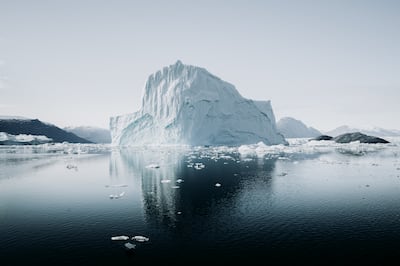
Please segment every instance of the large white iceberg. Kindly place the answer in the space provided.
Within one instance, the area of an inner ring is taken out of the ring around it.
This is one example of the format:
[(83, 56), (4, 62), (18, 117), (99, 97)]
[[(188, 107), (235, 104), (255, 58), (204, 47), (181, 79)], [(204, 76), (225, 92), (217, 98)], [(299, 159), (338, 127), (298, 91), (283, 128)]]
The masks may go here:
[(136, 145), (161, 144), (208, 145), (230, 145), (251, 144), (261, 142), (269, 145), (286, 143), (284, 137), (277, 132), (275, 118), (270, 101), (255, 101), (243, 98), (232, 84), (228, 83), (213, 75), (203, 68), (182, 64), (181, 60), (176, 63), (162, 69), (149, 77), (146, 83), (142, 100), (142, 106), (140, 110), (132, 114), (118, 116), (110, 118), (110, 126), (113, 145), (129, 146)]

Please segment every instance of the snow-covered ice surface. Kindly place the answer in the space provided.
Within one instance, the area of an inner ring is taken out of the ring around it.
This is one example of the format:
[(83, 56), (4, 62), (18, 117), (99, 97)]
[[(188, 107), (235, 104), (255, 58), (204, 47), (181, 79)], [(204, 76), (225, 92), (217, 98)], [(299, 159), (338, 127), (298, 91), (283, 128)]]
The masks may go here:
[(141, 109), (134, 113), (110, 118), (110, 127), (113, 145), (127, 146), (147, 144), (178, 144), (201, 145), (233, 145), (263, 142), (269, 145), (285, 143), (283, 136), (277, 133), (275, 119), (270, 101), (255, 101), (243, 98), (232, 84), (230, 84), (211, 74), (205, 69), (193, 66), (185, 65), (179, 61), (150, 76), (145, 86)]

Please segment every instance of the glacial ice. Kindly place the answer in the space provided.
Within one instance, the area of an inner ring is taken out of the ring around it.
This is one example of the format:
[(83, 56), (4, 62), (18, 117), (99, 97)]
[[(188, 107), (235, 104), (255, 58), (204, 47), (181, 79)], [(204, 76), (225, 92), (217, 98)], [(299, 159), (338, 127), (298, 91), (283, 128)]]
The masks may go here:
[(134, 250), (136, 247), (136, 245), (129, 242), (128, 242), (124, 244), (125, 248), (128, 250)]
[(131, 238), (133, 239), (131, 240), (134, 240), (138, 242), (145, 242), (149, 241), (149, 238), (144, 236), (135, 236)]
[(120, 194), (110, 194), (109, 197), (111, 199), (118, 199), (124, 196), (125, 192), (121, 192)]
[(134, 113), (110, 118), (110, 127), (113, 145), (126, 146), (169, 144), (174, 145), (236, 145), (262, 142), (268, 145), (281, 144), (286, 143), (284, 137), (277, 132), (274, 114), (271, 106), (270, 101), (255, 101), (243, 98), (232, 84), (226, 82), (211, 74), (203, 68), (185, 65), (178, 61), (173, 65), (166, 67), (149, 77), (144, 89), (141, 109)]
[(121, 235), (123, 236), (115, 236), (111, 237), (111, 240), (116, 241), (124, 241), (129, 239), (129, 237), (127, 236)]

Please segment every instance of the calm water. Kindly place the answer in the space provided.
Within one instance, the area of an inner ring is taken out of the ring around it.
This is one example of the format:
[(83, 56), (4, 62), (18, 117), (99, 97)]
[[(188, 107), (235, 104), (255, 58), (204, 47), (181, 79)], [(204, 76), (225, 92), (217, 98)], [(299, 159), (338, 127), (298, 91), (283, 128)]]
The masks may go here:
[[(285, 263), (296, 265), (304, 262), (369, 264), (388, 264), (391, 258), (399, 258), (400, 240), (400, 150), (397, 145), (380, 149), (364, 147), (361, 151), (353, 146), (344, 150), (340, 148), (299, 146), (295, 152), (288, 147), (271, 153), (260, 154), (259, 149), (245, 153), (239, 149), (186, 148), (142, 149), (107, 149), (77, 150), (73, 145), (53, 150), (24, 147), (1, 147), (0, 152), (0, 265), (133, 265), (137, 263), (172, 265), (181, 264), (189, 265), (201, 262), (212, 265), (233, 262), (244, 262), (250, 266), (249, 260), (258, 259), (262, 265)], [(133, 253), (126, 252), (124, 245), (127, 241), (111, 241), (111, 235), (142, 235), (150, 238), (149, 242), (138, 245)], [(110, 199), (110, 195), (124, 193), (119, 199)], [(150, 168), (150, 164), (157, 164), (160, 168)]]

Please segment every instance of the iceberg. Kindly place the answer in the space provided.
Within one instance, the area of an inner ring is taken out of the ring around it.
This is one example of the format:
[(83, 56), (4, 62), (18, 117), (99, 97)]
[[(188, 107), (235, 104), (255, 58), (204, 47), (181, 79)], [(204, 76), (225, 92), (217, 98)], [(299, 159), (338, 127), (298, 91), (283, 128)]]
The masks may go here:
[(118, 146), (156, 145), (164, 144), (171, 145), (234, 145), (251, 144), (262, 142), (268, 145), (281, 144), (286, 144), (285, 138), (277, 132), (275, 118), (270, 101), (255, 101), (242, 97), (233, 85), (213, 75), (203, 68), (184, 64), (179, 60), (174, 64), (166, 67), (150, 76), (147, 81), (144, 90), (141, 109), (134, 113), (110, 118), (110, 127), (113, 145)]
[(116, 241), (122, 241), (127, 240), (130, 238), (127, 236), (121, 235), (123, 236), (115, 236), (111, 237), (111, 240)]
[(138, 242), (145, 242), (149, 241), (149, 238), (144, 236), (135, 236), (131, 238), (133, 239), (131, 240), (134, 240)]

